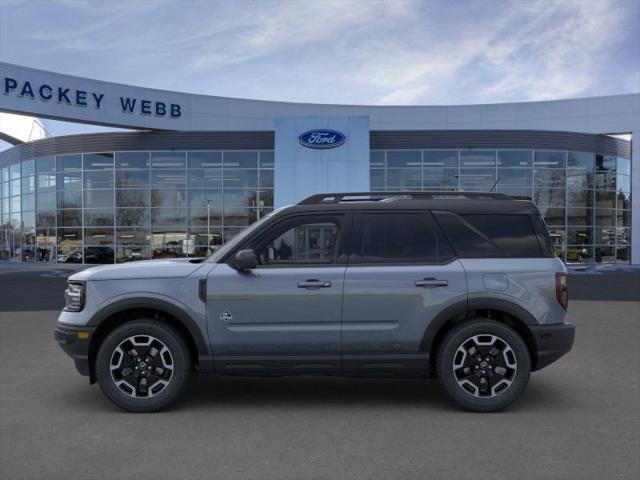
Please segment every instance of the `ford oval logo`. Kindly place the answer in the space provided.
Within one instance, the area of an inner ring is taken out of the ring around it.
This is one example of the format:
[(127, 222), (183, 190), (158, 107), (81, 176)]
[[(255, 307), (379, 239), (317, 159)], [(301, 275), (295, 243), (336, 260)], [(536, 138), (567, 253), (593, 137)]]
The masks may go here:
[(325, 149), (334, 148), (344, 144), (346, 140), (346, 136), (338, 131), (327, 129), (315, 129), (303, 133), (298, 137), (300, 144), (308, 148), (319, 149)]

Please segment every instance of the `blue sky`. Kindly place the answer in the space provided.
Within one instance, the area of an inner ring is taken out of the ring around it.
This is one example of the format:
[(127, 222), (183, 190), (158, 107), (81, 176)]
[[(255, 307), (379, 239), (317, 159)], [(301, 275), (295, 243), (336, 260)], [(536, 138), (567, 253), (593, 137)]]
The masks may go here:
[[(478, 1), (353, 1), (132, 1), (54, 1), (0, 0), (0, 60), (76, 75), (150, 87), (215, 95), (289, 101), (358, 104), (465, 104), (540, 100), (640, 92), (640, 0)], [(47, 121), (47, 127), (53, 135), (104, 129)]]

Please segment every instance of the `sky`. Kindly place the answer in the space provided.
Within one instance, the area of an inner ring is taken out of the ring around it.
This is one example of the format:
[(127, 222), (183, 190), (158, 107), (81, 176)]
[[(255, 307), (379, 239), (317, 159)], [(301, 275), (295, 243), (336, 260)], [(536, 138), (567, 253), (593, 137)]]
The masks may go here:
[[(238, 1), (156, 0), (96, 1), (0, 0), (0, 61), (69, 74), (155, 88), (223, 96), (299, 102), (386, 105), (438, 105), (533, 101), (640, 92), (640, 0), (473, 1), (349, 0)], [(44, 122), (52, 135), (107, 130), (103, 128), (48, 121)]]

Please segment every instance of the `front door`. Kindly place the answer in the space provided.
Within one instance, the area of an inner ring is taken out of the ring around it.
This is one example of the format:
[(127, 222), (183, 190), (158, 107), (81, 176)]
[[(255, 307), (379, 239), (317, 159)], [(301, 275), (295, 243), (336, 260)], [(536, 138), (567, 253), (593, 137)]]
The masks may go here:
[(457, 303), (466, 304), (467, 293), (465, 272), (428, 212), (372, 212), (357, 214), (354, 231), (353, 250), (345, 277), (345, 288), (343, 306), (343, 367), (346, 372), (359, 373), (424, 373), (427, 368), (427, 352), (421, 351), (421, 343), (430, 321), (444, 309)]
[(238, 271), (228, 264), (217, 265), (209, 274), (207, 282), (207, 310), (210, 340), (213, 346), (216, 368), (220, 373), (255, 374), (268, 369), (270, 373), (316, 372), (325, 373), (340, 370), (341, 308), (346, 266), (338, 256), (345, 215), (298, 214), (285, 217), (238, 249), (253, 248), (260, 262), (256, 270)]

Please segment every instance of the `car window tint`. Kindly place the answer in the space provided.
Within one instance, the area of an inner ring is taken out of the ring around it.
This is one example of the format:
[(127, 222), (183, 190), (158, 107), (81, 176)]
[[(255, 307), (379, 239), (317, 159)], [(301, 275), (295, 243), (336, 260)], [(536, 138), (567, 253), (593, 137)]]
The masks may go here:
[(457, 215), (450, 212), (438, 212), (434, 215), (459, 256), (469, 258), (507, 257), (516, 258), (536, 258), (542, 256), (535, 229), (528, 215), (475, 214), (471, 215)]
[(538, 238), (538, 242), (541, 250), (544, 257), (554, 257), (555, 255), (551, 238), (549, 232), (542, 216), (540, 215), (531, 215), (530, 218), (536, 231)]
[(287, 222), (286, 226), (278, 228), (268, 234), (267, 240), (255, 249), (260, 265), (312, 264), (323, 263), (332, 263), (339, 229), (337, 223), (333, 221), (312, 221), (308, 217), (297, 222)]
[(459, 257), (466, 258), (478, 258), (503, 257), (504, 253), (480, 232), (476, 230), (458, 216), (450, 212), (434, 212), (434, 216)]
[(362, 214), (360, 221), (361, 240), (359, 250), (360, 262), (365, 263), (443, 263), (453, 258), (453, 253), (435, 224), (430, 214), (422, 213), (394, 213), (392, 214)]
[(528, 215), (507, 215), (491, 214), (489, 215), (482, 214), (478, 215), (462, 215), (466, 221), (493, 241), (504, 253), (507, 257), (522, 258), (531, 258), (540, 257), (541, 253), (536, 234)]

